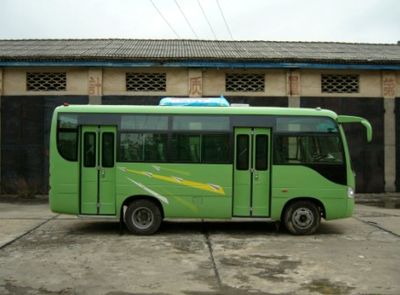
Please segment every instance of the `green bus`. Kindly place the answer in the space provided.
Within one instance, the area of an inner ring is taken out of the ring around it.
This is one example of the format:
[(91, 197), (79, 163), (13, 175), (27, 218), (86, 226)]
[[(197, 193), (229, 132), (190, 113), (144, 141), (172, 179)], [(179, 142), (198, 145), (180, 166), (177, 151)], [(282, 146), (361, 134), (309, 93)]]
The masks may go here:
[(366, 128), (367, 141), (372, 141), (372, 129), (370, 123), (361, 117), (341, 116), (329, 110), (319, 109), (232, 106), (224, 107), (196, 106), (122, 106), (100, 105), (63, 105), (55, 109), (52, 121), (50, 140), (50, 207), (53, 212), (80, 216), (114, 218), (125, 224), (131, 233), (146, 235), (155, 233), (164, 219), (190, 218), (203, 219), (248, 220), (260, 220), (282, 222), (292, 234), (313, 234), (320, 224), (321, 217), (328, 220), (350, 217), (353, 211), (355, 180), (343, 126), (348, 123), (362, 123)]

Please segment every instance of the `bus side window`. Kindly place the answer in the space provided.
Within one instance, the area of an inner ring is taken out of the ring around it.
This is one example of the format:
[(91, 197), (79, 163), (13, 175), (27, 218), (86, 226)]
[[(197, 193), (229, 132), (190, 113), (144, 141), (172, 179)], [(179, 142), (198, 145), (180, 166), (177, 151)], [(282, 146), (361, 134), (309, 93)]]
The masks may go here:
[(229, 163), (230, 158), (229, 147), (229, 134), (203, 134), (201, 142), (202, 146), (201, 159), (202, 163)]
[(283, 164), (343, 164), (343, 156), (338, 135), (336, 134), (315, 134), (313, 135), (276, 135), (274, 147), (274, 164), (282, 165)]
[(78, 132), (75, 130), (59, 130), (58, 132), (57, 143), (59, 152), (62, 157), (67, 160), (72, 161), (77, 161), (77, 154)]
[(168, 137), (166, 133), (145, 133), (125, 132), (120, 135), (119, 157), (119, 161), (126, 162), (166, 162), (167, 158), (167, 153)]
[(268, 136), (266, 135), (256, 135), (256, 167), (255, 165), (256, 170), (268, 170)]
[(172, 135), (172, 152), (173, 150), (172, 158), (175, 162), (200, 163), (200, 150), (201, 152), (200, 145), (201, 141), (200, 140), (200, 135), (176, 134)]
[(84, 167), (95, 167), (96, 165), (96, 134), (93, 132), (86, 132), (84, 135)]
[(248, 170), (249, 168), (249, 136), (247, 135), (238, 135), (237, 138), (236, 149), (237, 147), (236, 158), (236, 169), (239, 170)]
[(108, 132), (102, 134), (102, 167), (104, 167), (109, 168), (114, 166), (114, 133)]
[(147, 162), (166, 162), (167, 146), (167, 142), (168, 138), (167, 134), (160, 134), (146, 133), (148, 134), (144, 134), (144, 161)]

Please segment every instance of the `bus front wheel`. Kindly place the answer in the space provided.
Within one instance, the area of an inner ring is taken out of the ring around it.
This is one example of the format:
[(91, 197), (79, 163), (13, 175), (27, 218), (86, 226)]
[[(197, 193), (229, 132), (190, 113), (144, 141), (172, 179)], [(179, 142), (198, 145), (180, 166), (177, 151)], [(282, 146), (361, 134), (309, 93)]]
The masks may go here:
[(285, 212), (284, 217), (284, 223), (289, 232), (296, 235), (308, 235), (312, 234), (316, 231), (320, 224), (321, 216), (319, 208), (312, 202), (303, 200), (292, 203), (288, 206)]
[(162, 218), (160, 210), (158, 206), (153, 202), (145, 199), (141, 199), (130, 203), (125, 213), (125, 222), (128, 229), (131, 233), (139, 235), (150, 235), (155, 233), (159, 228), (161, 224)]

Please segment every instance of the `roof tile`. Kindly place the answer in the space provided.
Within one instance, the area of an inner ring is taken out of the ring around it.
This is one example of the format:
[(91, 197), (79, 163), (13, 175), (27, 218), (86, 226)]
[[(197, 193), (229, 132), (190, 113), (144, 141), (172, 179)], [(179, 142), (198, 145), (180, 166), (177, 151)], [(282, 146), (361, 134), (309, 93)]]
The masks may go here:
[(11, 60), (33, 60), (38, 59), (61, 60), (108, 60), (112, 59), (133, 60), (148, 60), (173, 61), (187, 59), (208, 61), (213, 60), (258, 61), (279, 60), (292, 62), (296, 61), (323, 62), (341, 61), (345, 62), (382, 63), (400, 64), (400, 45), (394, 44), (337, 43), (333, 42), (283, 42), (261, 41), (220, 41), (198, 40), (152, 40), (130, 39), (61, 39), (39, 40), (0, 40), (0, 60), (4, 61)]

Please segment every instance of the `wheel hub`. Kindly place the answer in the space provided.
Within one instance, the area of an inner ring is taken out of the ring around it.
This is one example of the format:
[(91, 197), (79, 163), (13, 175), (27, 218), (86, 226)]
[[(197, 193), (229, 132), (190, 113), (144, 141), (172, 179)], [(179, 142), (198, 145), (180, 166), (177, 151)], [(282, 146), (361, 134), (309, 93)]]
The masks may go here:
[(153, 212), (149, 209), (144, 207), (140, 207), (135, 209), (132, 215), (132, 222), (136, 227), (141, 229), (145, 229), (149, 228), (152, 224), (154, 219)]
[(303, 207), (295, 210), (293, 214), (293, 219), (292, 217), (293, 222), (297, 227), (305, 229), (310, 227), (314, 222), (314, 216), (311, 210), (307, 208), (303, 208)]

